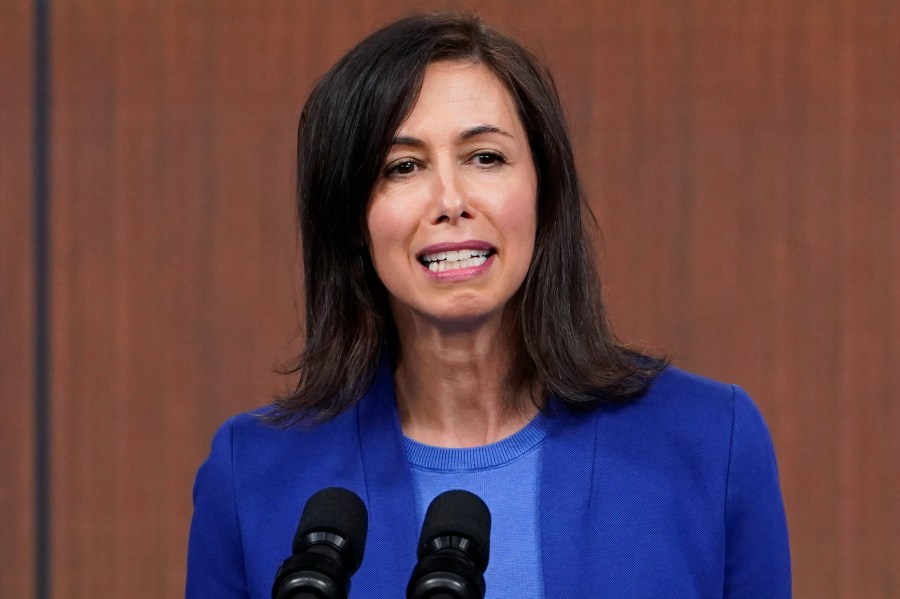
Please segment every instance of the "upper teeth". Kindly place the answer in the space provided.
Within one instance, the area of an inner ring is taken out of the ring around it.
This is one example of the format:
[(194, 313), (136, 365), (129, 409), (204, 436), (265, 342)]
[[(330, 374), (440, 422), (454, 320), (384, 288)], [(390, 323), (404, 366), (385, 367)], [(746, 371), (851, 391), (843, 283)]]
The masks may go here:
[(422, 261), (429, 270), (433, 272), (440, 272), (480, 266), (485, 263), (490, 252), (489, 250), (471, 249), (462, 249), (457, 251), (453, 251), (439, 252), (422, 256)]
[(474, 249), (461, 249), (463, 250), (440, 252), (422, 256), (422, 260), (426, 262), (447, 261), (454, 261), (467, 260), (474, 257), (486, 257), (490, 251), (486, 250)]

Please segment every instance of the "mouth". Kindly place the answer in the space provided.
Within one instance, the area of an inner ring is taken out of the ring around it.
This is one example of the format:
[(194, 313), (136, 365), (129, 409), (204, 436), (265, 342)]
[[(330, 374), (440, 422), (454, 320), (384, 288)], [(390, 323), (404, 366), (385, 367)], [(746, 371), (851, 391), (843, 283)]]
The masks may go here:
[(484, 264), (492, 255), (496, 254), (496, 250), (488, 246), (483, 247), (462, 247), (458, 249), (450, 249), (420, 254), (418, 258), (419, 262), (431, 272), (443, 272), (478, 267)]

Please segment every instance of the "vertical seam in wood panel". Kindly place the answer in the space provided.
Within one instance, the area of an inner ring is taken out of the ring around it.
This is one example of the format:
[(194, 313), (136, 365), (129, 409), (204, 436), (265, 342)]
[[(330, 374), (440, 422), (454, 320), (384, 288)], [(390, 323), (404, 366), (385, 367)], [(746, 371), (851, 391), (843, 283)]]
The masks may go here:
[(49, 154), (50, 146), (49, 129), (50, 75), (49, 62), (49, 0), (34, 0), (34, 88), (33, 145), (33, 234), (35, 313), (34, 365), (35, 471), (35, 535), (34, 586), (36, 599), (49, 599), (51, 563), (50, 546), (50, 412), (49, 289)]

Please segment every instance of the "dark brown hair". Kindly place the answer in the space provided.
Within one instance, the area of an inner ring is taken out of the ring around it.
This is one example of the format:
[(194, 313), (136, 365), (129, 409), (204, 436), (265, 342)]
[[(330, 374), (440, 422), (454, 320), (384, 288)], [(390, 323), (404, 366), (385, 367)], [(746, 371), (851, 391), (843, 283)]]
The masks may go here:
[(516, 299), (515, 337), (519, 355), (514, 356), (509, 382), (516, 389), (541, 389), (541, 398), (548, 392), (568, 402), (585, 407), (628, 400), (643, 393), (667, 361), (637, 353), (618, 344), (609, 326), (601, 299), (600, 284), (582, 222), (584, 204), (562, 111), (552, 79), (536, 58), (515, 41), (469, 15), (443, 13), (415, 16), (398, 21), (368, 36), (337, 63), (316, 85), (301, 115), (298, 134), (298, 213), (302, 236), (306, 301), (306, 346), (288, 373), (300, 373), (295, 391), (277, 400), (269, 420), (285, 424), (306, 417), (329, 419), (357, 401), (372, 383), (380, 360), (396, 349), (396, 333), (384, 289), (375, 272), (365, 245), (365, 210), (395, 132), (414, 105), (428, 64), (441, 60), (471, 61), (486, 66), (502, 81), (514, 100), (527, 134), (538, 177), (537, 237), (531, 266)]

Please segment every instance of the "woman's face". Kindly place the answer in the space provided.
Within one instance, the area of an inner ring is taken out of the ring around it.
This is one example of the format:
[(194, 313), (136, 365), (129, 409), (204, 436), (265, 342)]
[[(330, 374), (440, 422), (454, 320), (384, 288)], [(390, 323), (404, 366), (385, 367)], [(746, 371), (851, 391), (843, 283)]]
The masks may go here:
[(500, 315), (524, 280), (532, 258), (536, 231), (537, 178), (527, 138), (511, 95), (491, 71), (477, 63), (445, 61), (428, 65), (418, 100), (396, 134), (366, 210), (371, 257), (378, 275), (389, 293), (392, 311), (398, 323), (425, 319), (442, 326), (468, 327)]

